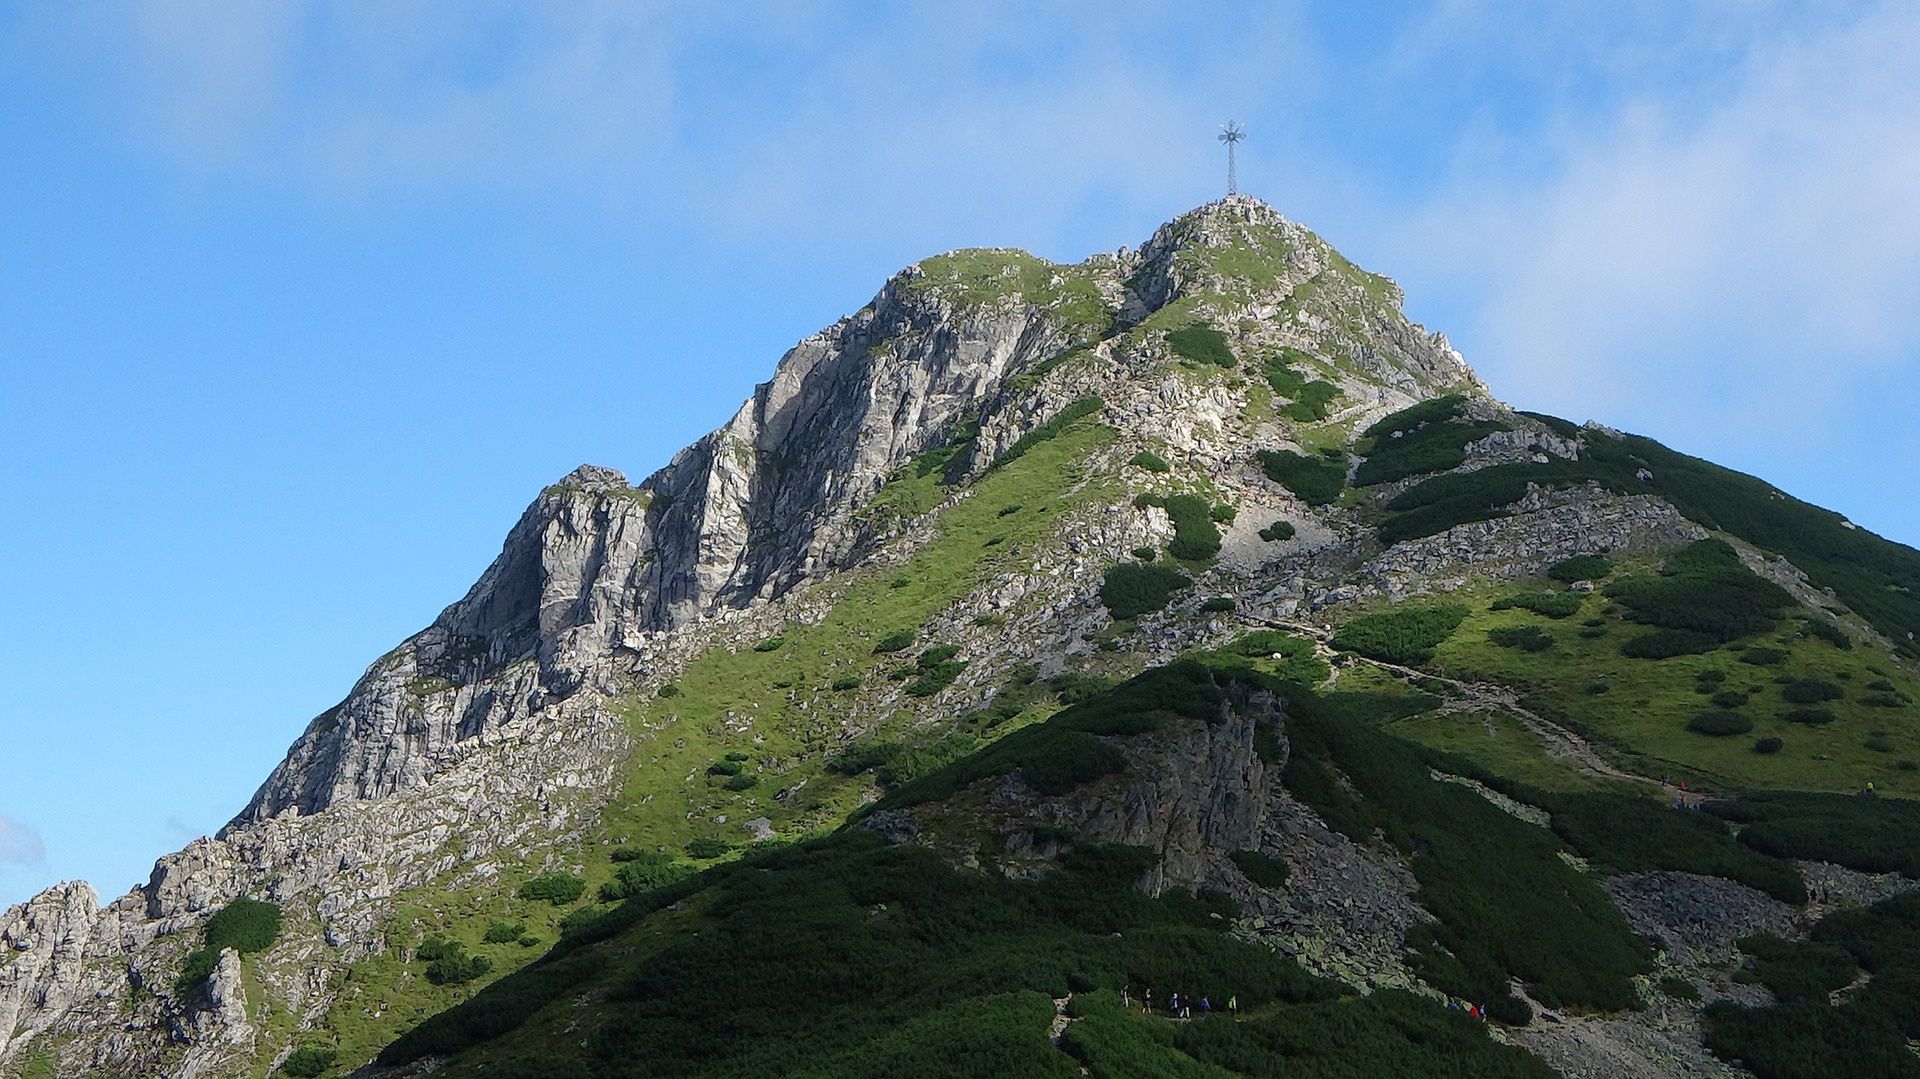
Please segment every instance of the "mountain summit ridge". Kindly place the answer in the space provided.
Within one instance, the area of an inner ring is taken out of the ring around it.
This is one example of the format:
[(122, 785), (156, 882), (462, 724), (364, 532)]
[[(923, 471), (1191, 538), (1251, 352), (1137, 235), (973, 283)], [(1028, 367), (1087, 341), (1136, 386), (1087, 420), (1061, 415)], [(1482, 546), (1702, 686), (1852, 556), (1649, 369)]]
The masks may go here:
[[(464, 907), (509, 910), (512, 882), (541, 869), (605, 873), (599, 847), (636, 842), (666, 851), (697, 836), (745, 843), (827, 829), (870, 798), (875, 780), (830, 769), (832, 754), (881, 730), (913, 740), (958, 727), (1044, 678), (1119, 676), (1219, 641), (1237, 604), (1258, 616), (1320, 626), (1370, 605), (1530, 578), (1603, 545), (1616, 558), (1651, 558), (1729, 527), (1662, 484), (1682, 464), (1618, 435), (1504, 407), (1445, 340), (1406, 319), (1403, 292), (1254, 197), (1230, 196), (1166, 222), (1140, 246), (1060, 265), (1011, 249), (965, 249), (923, 259), (890, 278), (868, 305), (795, 344), (731, 418), (636, 484), (616, 469), (584, 464), (537, 494), (471, 590), (369, 668), (342, 701), (312, 720), (247, 805), (220, 833), (158, 860), (148, 884), (101, 907), (89, 886), (64, 884), (0, 914), (0, 1067), (55, 1043), (62, 1069), (171, 1069), (180, 1074), (228, 1074), (285, 1056), (297, 1029), (324, 1029), (355, 1053), (401, 1032), (362, 995), (436, 993), (398, 962), (418, 930)], [(286, 909), (285, 944), (212, 972), (203, 988), (174, 985), (184, 957), (214, 911), (249, 895)], [(1835, 605), (1848, 633), (1883, 648), (1893, 627), (1735, 534), (1748, 565), (1801, 595)], [(1141, 565), (1177, 598), (1129, 619), (1110, 618), (1116, 566)], [(1429, 483), (1478, 473), (1513, 485), (1486, 507), (1415, 494)], [(709, 783), (742, 762), (698, 757), (708, 745), (748, 745), (778, 789)], [(735, 668), (761, 655), (796, 667), (762, 685)], [(916, 665), (885, 671), (890, 656), (923, 643)]]

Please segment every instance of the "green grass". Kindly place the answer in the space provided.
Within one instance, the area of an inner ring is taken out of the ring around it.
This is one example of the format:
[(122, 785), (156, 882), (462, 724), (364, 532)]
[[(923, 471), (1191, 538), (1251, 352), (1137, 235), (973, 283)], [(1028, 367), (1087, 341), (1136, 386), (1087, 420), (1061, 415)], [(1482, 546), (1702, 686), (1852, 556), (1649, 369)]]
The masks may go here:
[(1112, 318), (1089, 272), (1079, 267), (1053, 263), (1021, 251), (1006, 249), (964, 249), (920, 261), (921, 276), (908, 283), (911, 291), (937, 290), (967, 305), (978, 306), (1015, 296), (1035, 306), (1051, 309), (1064, 324), (1087, 327), (1090, 336), (1107, 332)]
[(1046, 422), (1023, 435), (999, 454), (989, 466), (990, 471), (1002, 468), (1023, 456), (1035, 446), (1058, 437), (1077, 421), (1098, 412), (1104, 408), (1104, 403), (1099, 397), (1090, 395), (1072, 401)]
[[(1844, 651), (1782, 623), (1772, 632), (1709, 647), (1705, 653), (1655, 660), (1623, 657), (1616, 642), (1645, 631), (1608, 612), (1602, 596), (1590, 599), (1583, 612), (1599, 612), (1601, 637), (1556, 632), (1554, 647), (1542, 654), (1500, 647), (1487, 638), (1494, 629), (1537, 624), (1537, 616), (1520, 609), (1492, 610), (1509, 592), (1491, 587), (1452, 595), (1470, 611), (1458, 630), (1434, 650), (1433, 669), (1474, 681), (1496, 682), (1516, 687), (1536, 710), (1590, 732), (1621, 752), (1622, 763), (1643, 774), (1680, 776), (1727, 789), (1749, 788), (1854, 792), (1870, 781), (1891, 794), (1920, 795), (1920, 776), (1897, 767), (1898, 759), (1920, 760), (1920, 731), (1909, 724), (1888, 725), (1886, 714), (1863, 700), (1877, 662), (1909, 695), (1920, 689), (1920, 682), (1858, 648)], [(1710, 705), (1709, 696), (1696, 691), (1704, 684), (1712, 691), (1761, 689), (1739, 710), (1754, 722), (1755, 737), (1782, 737), (1785, 747), (1777, 754), (1755, 754), (1748, 739), (1702, 737), (1687, 730), (1687, 723)], [(1845, 698), (1816, 706), (1833, 720), (1818, 726), (1795, 721), (1790, 717), (1808, 708), (1782, 700), (1775, 676), (1863, 687)], [(1759, 645), (1784, 654), (1776, 665), (1760, 667), (1741, 662), (1744, 653)], [(1860, 745), (1867, 734), (1887, 730), (1893, 751), (1879, 754)], [(1627, 571), (1646, 575), (1652, 568), (1643, 562), (1630, 564)]]

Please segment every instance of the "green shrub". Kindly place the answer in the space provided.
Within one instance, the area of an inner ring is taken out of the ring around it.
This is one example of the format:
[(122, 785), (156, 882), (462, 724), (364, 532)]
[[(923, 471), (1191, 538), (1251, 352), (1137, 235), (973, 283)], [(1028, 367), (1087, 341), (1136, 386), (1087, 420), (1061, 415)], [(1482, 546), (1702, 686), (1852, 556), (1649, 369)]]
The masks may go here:
[(1209, 518), (1216, 523), (1231, 523), (1237, 518), (1237, 509), (1231, 505), (1223, 504), (1216, 504), (1209, 510)]
[(1619, 649), (1622, 655), (1632, 658), (1659, 660), (1684, 655), (1703, 654), (1714, 650), (1720, 644), (1713, 636), (1695, 631), (1682, 629), (1662, 629), (1639, 634), (1622, 642)]
[(1784, 747), (1783, 740), (1777, 737), (1769, 737), (1758, 738), (1753, 745), (1753, 751), (1758, 754), (1765, 755), (1771, 755), (1778, 754)]
[(1725, 711), (1710, 711), (1697, 714), (1688, 722), (1687, 729), (1696, 733), (1717, 737), (1731, 736), (1748, 733), (1753, 729), (1752, 719), (1738, 713)]
[(1910, 699), (1898, 693), (1868, 693), (1861, 698), (1863, 704), (1874, 707), (1889, 708), (1902, 708), (1907, 707), (1912, 703)]
[(757, 642), (753, 647), (753, 651), (763, 653), (775, 651), (785, 645), (784, 636), (776, 635)]
[(209, 918), (204, 929), (206, 945), (217, 953), (226, 948), (232, 948), (243, 955), (266, 950), (276, 942), (282, 923), (282, 910), (277, 904), (243, 897), (233, 900)]
[(1098, 595), (1115, 619), (1133, 618), (1165, 607), (1174, 593), (1191, 586), (1191, 580), (1176, 570), (1165, 567), (1135, 563), (1119, 563), (1107, 570)]
[(1776, 666), (1785, 662), (1789, 655), (1785, 650), (1755, 645), (1744, 650), (1740, 657), (1741, 662), (1757, 666)]
[(650, 893), (683, 880), (694, 874), (691, 867), (676, 864), (663, 856), (660, 861), (623, 863), (616, 871), (614, 879), (603, 884), (598, 893), (601, 901), (612, 902)]
[(1178, 355), (1199, 363), (1229, 368), (1235, 367), (1237, 362), (1224, 334), (1200, 321), (1167, 333), (1166, 339), (1170, 348)]
[(1782, 717), (1788, 721), (1813, 726), (1825, 725), (1834, 722), (1837, 717), (1832, 711), (1822, 708), (1802, 708), (1790, 710)]
[(1669, 557), (1660, 575), (1639, 575), (1616, 580), (1606, 586), (1605, 594), (1626, 608), (1628, 619), (1647, 625), (1702, 634), (1721, 644), (1775, 626), (1781, 609), (1794, 602), (1783, 589), (1748, 570), (1731, 547), (1723, 541), (1710, 539), (1696, 542)]
[(1311, 423), (1325, 420), (1329, 412), (1331, 403), (1340, 397), (1341, 393), (1337, 386), (1322, 380), (1311, 380), (1302, 384), (1298, 391), (1289, 396), (1293, 398), (1283, 411), (1284, 416), (1297, 422)]
[(459, 945), (455, 944), (452, 951), (433, 960), (426, 969), (425, 976), (431, 982), (438, 985), (448, 985), (461, 984), (478, 978), (491, 970), (492, 962), (487, 956), (467, 954)]
[(1818, 679), (1795, 679), (1783, 685), (1781, 691), (1782, 697), (1791, 704), (1811, 704), (1844, 698), (1844, 692), (1840, 687), (1830, 682)]
[(1146, 562), (1151, 562), (1156, 560), (1157, 556), (1157, 552), (1155, 548), (1150, 546), (1141, 546), (1133, 549), (1132, 554), (1141, 561)]
[(1721, 877), (1751, 886), (1790, 904), (1806, 900), (1805, 885), (1795, 868), (1743, 845), (1723, 821), (1712, 815), (1667, 806), (1637, 795), (1611, 792), (1555, 794), (1515, 790), (1551, 814), (1551, 828), (1597, 870), (1606, 873), (1643, 873), (1668, 869)]
[(220, 954), (218, 950), (203, 946), (189, 953), (186, 957), (181, 970), (176, 976), (174, 983), (176, 993), (182, 996), (190, 994), (206, 981), (217, 967)]
[(1003, 467), (1027, 453), (1033, 446), (1054, 438), (1076, 421), (1104, 409), (1104, 403), (1098, 396), (1089, 396), (1075, 400), (1066, 406), (1050, 420), (1022, 436), (993, 460), (989, 467), (989, 471)]
[(279, 1071), (292, 1079), (317, 1079), (332, 1068), (337, 1058), (337, 1051), (329, 1048), (311, 1047), (296, 1048), (280, 1065)]
[(1262, 540), (1269, 542), (1283, 541), (1292, 539), (1296, 534), (1296, 527), (1290, 522), (1283, 519), (1274, 522), (1259, 531), (1259, 535)]
[[(1920, 904), (1909, 894), (1865, 908), (1839, 911), (1819, 921), (1805, 940), (1791, 944), (1771, 937), (1749, 937), (1739, 943), (1753, 958), (1752, 978), (1773, 991), (1777, 1005), (1747, 1009), (1729, 1000), (1715, 1002), (1704, 1011), (1706, 1044), (1715, 1054), (1766, 1078), (1840, 1075), (1911, 1076), (1919, 1073), (1908, 1043), (1920, 1035)], [(1854, 982), (1863, 967), (1872, 977), (1833, 1004), (1828, 995)]]
[(1330, 449), (1312, 457), (1284, 450), (1263, 450), (1257, 455), (1266, 477), (1286, 488), (1309, 505), (1325, 505), (1337, 499), (1346, 486), (1348, 463), (1346, 455), (1338, 450)]
[(1204, 561), (1218, 554), (1221, 544), (1221, 537), (1207, 501), (1193, 494), (1181, 494), (1165, 498), (1159, 503), (1169, 516), (1175, 528), (1175, 537), (1168, 545), (1168, 553), (1174, 557), (1192, 561)]
[(873, 647), (874, 654), (881, 654), (897, 652), (911, 646), (917, 638), (917, 631), (910, 629), (903, 629), (890, 634), (884, 638)]
[(730, 777), (739, 775), (743, 770), (743, 763), (731, 760), (721, 760), (710, 764), (706, 770), (709, 775)]
[(1677, 999), (1696, 1003), (1702, 998), (1699, 990), (1691, 979), (1678, 975), (1670, 975), (1659, 980), (1656, 987), (1663, 993)]
[(1709, 668), (1696, 673), (1696, 680), (1704, 685), (1715, 685), (1725, 681), (1727, 677), (1727, 671), (1715, 668)]
[(1170, 471), (1170, 466), (1165, 459), (1150, 451), (1142, 451), (1137, 453), (1130, 458), (1128, 463), (1147, 471), (1157, 473), (1164, 473)]
[(1403, 607), (1388, 611), (1357, 616), (1339, 628), (1332, 641), (1337, 647), (1376, 659), (1402, 664), (1419, 664), (1431, 659), (1434, 649), (1446, 640), (1466, 617), (1469, 611), (1464, 606), (1450, 604), (1432, 607)]
[(1533, 1010), (1526, 1002), (1509, 993), (1495, 998), (1486, 1007), (1487, 1015), (1494, 1020), (1509, 1026), (1527, 1026), (1533, 1018)]
[(696, 859), (707, 860), (722, 857), (733, 849), (731, 845), (720, 839), (709, 837), (699, 837), (686, 844), (685, 848), (688, 855)]
[(857, 676), (841, 676), (832, 681), (830, 689), (835, 692), (844, 692), (859, 688), (862, 684), (862, 679)]
[(1554, 580), (1571, 583), (1575, 581), (1604, 579), (1613, 572), (1613, 563), (1608, 558), (1597, 555), (1580, 555), (1557, 562), (1548, 568), (1547, 575)]
[(1810, 617), (1802, 620), (1802, 624), (1809, 635), (1826, 642), (1841, 650), (1850, 650), (1853, 646), (1853, 639), (1839, 626), (1822, 618)]
[(1582, 597), (1577, 593), (1533, 591), (1520, 593), (1495, 601), (1489, 608), (1496, 611), (1517, 608), (1525, 609), (1549, 618), (1563, 619), (1577, 612), (1582, 604)]
[(1248, 880), (1259, 887), (1271, 889), (1285, 887), (1291, 869), (1283, 858), (1265, 854), (1256, 850), (1242, 850), (1231, 853), (1230, 858)]
[(1895, 747), (1889, 736), (1883, 733), (1874, 733), (1865, 738), (1861, 743), (1863, 747), (1873, 752), (1884, 753), (1892, 752)]
[(1554, 639), (1551, 634), (1537, 626), (1525, 626), (1499, 627), (1491, 629), (1488, 633), (1489, 640), (1502, 647), (1515, 648), (1531, 652), (1544, 651), (1552, 646)]
[(1713, 703), (1717, 706), (1724, 709), (1731, 709), (1740, 707), (1746, 704), (1748, 700), (1748, 693), (1740, 690), (1721, 690), (1712, 694), (1711, 698)]
[(579, 899), (585, 890), (585, 881), (577, 875), (564, 872), (553, 872), (534, 877), (521, 885), (518, 891), (519, 898), (537, 901), (544, 900), (556, 906), (567, 905)]
[(1200, 607), (1201, 611), (1208, 613), (1230, 612), (1235, 609), (1236, 604), (1234, 599), (1230, 597), (1220, 596), (1218, 597), (1211, 597), (1203, 601)]
[(1420, 474), (1446, 471), (1465, 464), (1465, 446), (1495, 432), (1510, 430), (1508, 425), (1499, 421), (1454, 422), (1444, 421), (1374, 439), (1370, 453), (1355, 471), (1354, 482), (1360, 486), (1371, 486)]
[(752, 774), (743, 773), (730, 776), (723, 785), (727, 791), (740, 792), (750, 789), (758, 784), (759, 776)]
[(1896, 872), (1920, 878), (1920, 803), (1904, 799), (1784, 792), (1755, 792), (1733, 801), (1708, 802), (1709, 812), (1746, 823), (1739, 835), (1740, 842), (1772, 857), (1830, 861), (1867, 873)]
[(526, 933), (525, 923), (517, 922), (494, 921), (490, 924), (483, 936), (483, 941), (487, 943), (507, 943), (516, 941)]
[(681, 689), (675, 683), (669, 682), (661, 685), (657, 691), (657, 695), (661, 698), (673, 698), (681, 695)]

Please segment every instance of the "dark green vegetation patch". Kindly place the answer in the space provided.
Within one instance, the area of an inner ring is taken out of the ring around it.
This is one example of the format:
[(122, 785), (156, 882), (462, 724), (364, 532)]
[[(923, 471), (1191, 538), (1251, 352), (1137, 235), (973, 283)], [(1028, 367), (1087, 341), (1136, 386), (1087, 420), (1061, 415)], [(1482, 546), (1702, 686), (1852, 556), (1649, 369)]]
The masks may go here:
[(1562, 619), (1578, 612), (1582, 604), (1582, 598), (1578, 593), (1563, 592), (1529, 591), (1502, 598), (1491, 605), (1491, 609), (1496, 611), (1517, 608), (1525, 609), (1549, 618)]
[(1605, 594), (1626, 609), (1628, 619), (1642, 624), (1700, 634), (1722, 643), (1775, 628), (1783, 611), (1795, 603), (1785, 590), (1748, 570), (1732, 547), (1721, 540), (1699, 540), (1669, 557), (1659, 574), (1624, 577), (1606, 585)]
[(1531, 652), (1544, 651), (1552, 647), (1554, 640), (1552, 635), (1537, 625), (1496, 627), (1488, 631), (1488, 638), (1494, 643), (1503, 647), (1522, 649)]
[(1296, 527), (1291, 522), (1284, 520), (1276, 520), (1260, 530), (1258, 534), (1263, 541), (1274, 542), (1290, 540), (1296, 535)]
[(1027, 883), (953, 868), (931, 851), (855, 832), (759, 856), (625, 903), (533, 964), (411, 1031), (380, 1055), (390, 1065), (458, 1051), (521, 1028), (549, 1003), (563, 1009), (588, 985), (602, 986), (608, 1000), (587, 1025), (556, 1038), (530, 1028), (514, 1056), (493, 1060), (488, 1074), (527, 1075), (1078, 1075), (1079, 1063), (1049, 1044), (1050, 997), (1128, 984), (1237, 998), (1249, 1010), (1332, 1001), (1338, 991), (1265, 948), (1235, 940), (1223, 931), (1221, 900), (1178, 895), (1152, 900), (1125, 885), (1153, 860), (1095, 848), (1065, 861), (1070, 870)]
[(1399, 664), (1419, 664), (1431, 659), (1435, 649), (1446, 640), (1467, 616), (1468, 609), (1455, 603), (1430, 607), (1404, 607), (1382, 612), (1357, 616), (1340, 627), (1333, 640), (1337, 647), (1376, 659)]
[[(1774, 992), (1776, 1005), (1751, 1009), (1723, 999), (1705, 1010), (1707, 1047), (1722, 1058), (1742, 1064), (1763, 1079), (1825, 1079), (1832, 1076), (1920, 1077), (1920, 1061), (1909, 1048), (1909, 1040), (1920, 1039), (1920, 894), (1909, 893), (1865, 908), (1838, 911), (1816, 924), (1805, 941), (1790, 943), (1769, 937), (1747, 938), (1740, 945), (1753, 959), (1753, 977)], [(1868, 979), (1833, 1002), (1829, 994), (1853, 985), (1864, 973)]]
[(1101, 600), (1115, 619), (1133, 618), (1164, 608), (1175, 593), (1191, 586), (1191, 580), (1185, 575), (1169, 567), (1139, 563), (1118, 563), (1106, 571), (1099, 593)]
[(1229, 368), (1235, 367), (1237, 362), (1227, 338), (1223, 333), (1204, 323), (1196, 322), (1180, 329), (1169, 332), (1166, 336), (1169, 347), (1178, 355), (1198, 363)]
[(1583, 555), (1562, 560), (1549, 567), (1547, 576), (1555, 580), (1570, 583), (1579, 581), (1605, 579), (1613, 570), (1613, 564), (1607, 557), (1596, 555)]
[(1280, 356), (1270, 357), (1263, 362), (1263, 373), (1269, 385), (1276, 394), (1290, 401), (1281, 413), (1297, 422), (1317, 422), (1326, 419), (1331, 403), (1340, 396), (1340, 391), (1333, 384), (1317, 379), (1311, 380), (1294, 369), (1293, 363), (1306, 361), (1311, 358), (1293, 349), (1282, 349)]
[(1169, 471), (1170, 467), (1167, 461), (1159, 455), (1149, 451), (1140, 451), (1129, 458), (1129, 464), (1147, 471), (1157, 473), (1164, 473)]
[(203, 929), (203, 945), (189, 954), (175, 982), (176, 991), (184, 995), (199, 988), (218, 965), (219, 957), (224, 949), (231, 948), (244, 955), (266, 950), (276, 942), (282, 925), (282, 910), (277, 904), (242, 897), (235, 899), (209, 917)]
[(1257, 455), (1268, 478), (1281, 485), (1310, 505), (1323, 505), (1333, 502), (1345, 488), (1348, 465), (1346, 454), (1338, 449), (1326, 449), (1311, 457), (1285, 450), (1263, 450)]
[(1184, 493), (1168, 496), (1144, 494), (1134, 500), (1136, 507), (1144, 508), (1152, 506), (1162, 508), (1168, 515), (1175, 529), (1175, 537), (1168, 545), (1168, 553), (1174, 557), (1190, 561), (1204, 561), (1217, 555), (1221, 545), (1221, 536), (1216, 522), (1232, 520), (1232, 507), (1215, 507), (1198, 495)]
[(1920, 803), (1904, 799), (1794, 792), (1753, 792), (1733, 801), (1707, 802), (1708, 812), (1743, 824), (1739, 839), (1753, 849), (1775, 857), (1828, 861), (1867, 873), (1895, 872), (1920, 879)]
[(577, 875), (564, 872), (553, 872), (534, 877), (521, 885), (518, 891), (519, 898), (538, 901), (543, 900), (557, 906), (566, 905), (578, 900), (585, 890), (585, 881)]

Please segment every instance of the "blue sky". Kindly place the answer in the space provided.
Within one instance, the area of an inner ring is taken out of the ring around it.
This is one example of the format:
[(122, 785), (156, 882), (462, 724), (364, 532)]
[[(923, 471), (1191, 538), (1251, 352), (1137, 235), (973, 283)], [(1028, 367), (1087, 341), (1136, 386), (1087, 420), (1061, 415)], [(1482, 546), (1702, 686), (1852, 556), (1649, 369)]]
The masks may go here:
[(1610, 422), (1761, 475), (1898, 540), (1920, 541), (1909, 477), (1920, 454), (1920, 139), (1920, 10), (1903, 4), (1614, 3), (1509, 6), (1477, 3), (1202, 5), (904, 5), (430, 4), (0, 3), (0, 622), (9, 627), (0, 658), (0, 904), (76, 876), (113, 895), (144, 878), (154, 857), (216, 827), (241, 806), (309, 717), (338, 700), (368, 663), (464, 592), (537, 489), (584, 461), (642, 476), (729, 415), (793, 341), (864, 303), (890, 273), (925, 255), (964, 245), (1020, 246), (1062, 261), (1142, 241), (1158, 223), (1219, 193), (1218, 122), (1243, 121), (1242, 184), (1406, 288), (1413, 317), (1448, 334), (1501, 396), (1519, 405)]

